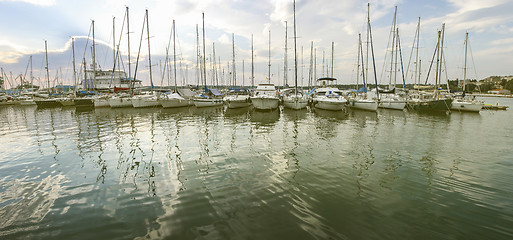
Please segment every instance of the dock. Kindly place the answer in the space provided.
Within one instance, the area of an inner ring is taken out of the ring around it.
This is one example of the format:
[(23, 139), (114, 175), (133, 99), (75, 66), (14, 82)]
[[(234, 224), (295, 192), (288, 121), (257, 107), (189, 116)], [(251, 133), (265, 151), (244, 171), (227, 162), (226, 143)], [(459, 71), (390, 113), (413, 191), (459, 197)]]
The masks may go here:
[(497, 105), (489, 104), (484, 104), (483, 107), (483, 109), (492, 110), (508, 110), (506, 109), (510, 106), (501, 105), (495, 104)]

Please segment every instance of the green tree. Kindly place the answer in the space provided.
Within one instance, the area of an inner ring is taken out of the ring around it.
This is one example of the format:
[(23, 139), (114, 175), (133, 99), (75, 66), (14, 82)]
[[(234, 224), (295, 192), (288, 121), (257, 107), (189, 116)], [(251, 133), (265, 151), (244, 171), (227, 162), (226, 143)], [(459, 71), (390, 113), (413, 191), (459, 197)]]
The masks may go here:
[(501, 81), (501, 85), (504, 89), (508, 81), (507, 79), (502, 79)]
[(509, 91), (513, 92), (513, 80), (509, 80), (505, 85), (503, 85), (505, 89), (509, 90)]
[(482, 84), (480, 87), (480, 92), (482, 93), (486, 93), (491, 90), (492, 90), (494, 86), (492, 84), (488, 83), (486, 84)]
[(468, 83), (466, 86), (466, 92), (472, 92), (476, 91), (476, 89), (477, 85), (473, 83)]

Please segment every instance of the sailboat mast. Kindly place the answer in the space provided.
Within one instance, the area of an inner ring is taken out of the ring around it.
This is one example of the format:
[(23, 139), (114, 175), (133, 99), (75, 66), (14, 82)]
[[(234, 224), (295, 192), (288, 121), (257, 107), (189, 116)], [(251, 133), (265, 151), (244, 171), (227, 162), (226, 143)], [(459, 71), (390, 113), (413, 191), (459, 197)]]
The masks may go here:
[[(115, 38), (115, 17), (113, 17), (113, 66), (115, 66), (116, 59), (116, 52), (115, 41), (116, 43)], [(115, 67), (113, 69), (113, 73), (115, 69), (114, 69)]]
[(288, 86), (288, 74), (287, 76), (288, 70), (288, 57), (287, 52), (288, 48), (287, 44), (288, 40), (288, 31), (287, 33), (288, 27), (288, 23), (289, 22), (285, 21), (285, 48), (284, 65), (284, 87)]
[(310, 62), (309, 73), (308, 88), (309, 90), (312, 84), (313, 70), (313, 41), (311, 41)]
[[(392, 37), (392, 41), (390, 46), (391, 48), (390, 68), (389, 88), (391, 87), (392, 83), (392, 79), (394, 79), (394, 84), (396, 80), (395, 78), (396, 76), (395, 74), (397, 69), (396, 68), (394, 72), (394, 49), (396, 48), (396, 41), (395, 43), (396, 36), (395, 34), (396, 30), (396, 22), (397, 10), (397, 6), (395, 6), (395, 10), (394, 14), (392, 27), (391, 31)], [(395, 60), (396, 61), (397, 61), (397, 57)]]
[(370, 18), (368, 18), (368, 28), (370, 44), (371, 51), (373, 64), (374, 75), (376, 88), (376, 93), (378, 101), (379, 101), (380, 97), (379, 96), (379, 92), (377, 79), (376, 66), (374, 55), (374, 51), (372, 37), (371, 26), (370, 22)]
[(293, 14), (294, 20), (294, 56), (295, 74), (294, 73), (295, 81), (295, 93), (297, 96), (297, 84), (298, 86), (297, 79), (297, 48), (296, 41), (297, 43), (296, 34), (296, 26), (295, 5), (295, 0), (294, 0), (293, 5), (293, 10), (294, 16)]
[(173, 25), (173, 57), (174, 79), (174, 84), (175, 92), (177, 92), (177, 76), (176, 59), (176, 30), (175, 21), (174, 18), (172, 23)]
[(271, 72), (270, 74), (271, 68), (271, 32), (269, 28), (269, 46), (268, 50), (269, 54), (268, 60), (269, 58), (268, 65), (268, 78), (270, 84), (271, 76)]
[(95, 53), (95, 33), (94, 20), (92, 20), (92, 38), (93, 36), (92, 43), (92, 54), (93, 72), (93, 88), (95, 88), (96, 82), (96, 70)]
[[(420, 28), (420, 18), (419, 16), (418, 21), (416, 36), (417, 40), (416, 45), (416, 62), (417, 64), (415, 70), (415, 83), (420, 84), (420, 69), (419, 52), (419, 46)], [(418, 68), (418, 73), (417, 71)], [(418, 80), (417, 78), (418, 76)]]
[(333, 78), (334, 74), (333, 75), (334, 67), (334, 42), (332, 42), (332, 52), (331, 67), (331, 78)]
[(33, 67), (32, 54), (30, 57), (30, 71), (31, 85), (31, 89), (33, 86)]
[[(445, 23), (443, 23), (442, 26), (441, 44), (440, 47), (440, 65), (439, 72), (440, 70), (439, 77), (439, 82), (441, 86), (442, 70), (442, 65), (444, 62), (444, 46), (445, 28)], [(447, 82), (447, 88), (449, 91), (448, 80)], [(446, 72), (447, 74), (447, 71)]]
[[(365, 71), (366, 75), (368, 75), (369, 59), (369, 52), (370, 34), (370, 3), (368, 3), (367, 14), (367, 20), (368, 20), (366, 36), (367, 39), (366, 44), (366, 58)], [(363, 59), (363, 56), (362, 57)]]
[(232, 33), (232, 63), (233, 73), (233, 77), (234, 89), (236, 86), (236, 73), (235, 60), (235, 56), (234, 39), (234, 33)]
[(468, 32), (466, 32), (465, 41), (465, 51), (464, 66), (464, 70), (463, 87), (463, 92), (465, 92), (466, 82), (466, 78), (467, 80), (466, 76), (467, 64), (467, 55), (468, 39)]
[(197, 42), (197, 51), (196, 58), (197, 66), (196, 70), (197, 74), (197, 86), (199, 86), (202, 78), (202, 74), (200, 66), (200, 54), (199, 37), (199, 29), (198, 24), (196, 24)]
[[(77, 85), (76, 76), (76, 70), (75, 55), (74, 38), (72, 38), (72, 53), (73, 57), (72, 61), (73, 69), (73, 75), (74, 89), (74, 93), (76, 96), (76, 90), (75, 90), (77, 86), (75, 85)], [(31, 79), (32, 77), (32, 69), (31, 71)]]
[(205, 41), (205, 25), (204, 16), (204, 12), (202, 12), (203, 32), (203, 79), (205, 87), (206, 88), (206, 58)]
[(46, 67), (46, 72), (47, 78), (48, 90), (49, 96), (51, 92), (50, 91), (50, 79), (49, 74), (48, 59), (47, 46), (47, 42), (45, 39), (45, 51)]
[[(359, 33), (358, 47), (357, 52), (357, 69), (356, 74), (357, 72), (357, 78), (356, 89), (358, 89), (359, 81), (360, 72), (359, 74), (360, 67), (360, 57), (362, 58), (362, 62), (363, 64), (363, 56), (360, 56), (360, 52), (361, 48), (362, 48), (361, 37), (361, 33)], [(363, 73), (365, 72), (364, 67), (362, 64), (362, 74)]]
[(154, 87), (152, 79), (152, 71), (151, 56), (150, 43), (149, 26), (149, 22), (148, 9), (146, 9), (146, 26), (147, 34), (148, 50), (148, 54), (149, 70), (149, 74), (152, 91), (153, 93), (153, 87)]
[(212, 75), (213, 82), (217, 83), (216, 84), (217, 87), (218, 83), (217, 72), (216, 63), (215, 46), (215, 42), (213, 42), (212, 49), (212, 65), (213, 77)]
[(437, 53), (435, 77), (435, 99), (437, 99), (438, 91), (437, 92), (438, 87), (439, 73), (440, 55), (440, 45), (441, 31), (438, 31)]
[(251, 36), (251, 60), (252, 64), (251, 69), (251, 86), (253, 89), (254, 85), (254, 54), (253, 37), (253, 33)]
[[(126, 7), (127, 29), (127, 37), (128, 55), (128, 75), (130, 83), (130, 90), (132, 95), (133, 95), (134, 87), (133, 88), (134, 82), (132, 81), (131, 72), (131, 66), (130, 47), (130, 40), (129, 15), (129, 9), (130, 8)], [(135, 82), (135, 79), (134, 80)]]

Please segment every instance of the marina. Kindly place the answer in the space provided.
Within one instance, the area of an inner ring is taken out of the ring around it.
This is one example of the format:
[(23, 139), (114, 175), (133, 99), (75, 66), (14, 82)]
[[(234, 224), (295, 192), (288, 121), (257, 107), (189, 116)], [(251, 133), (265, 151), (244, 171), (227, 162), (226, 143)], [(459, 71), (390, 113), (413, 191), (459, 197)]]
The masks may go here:
[(360, 240), (443, 239), (513, 239), (513, 124), (513, 88), (511, 36), (513, 3), (506, 1), (477, 1), (470, 3), (448, 1), (342, 2), (290, 0), (284, 1), (45, 1), (13, 0), (0, 1), (0, 15), (6, 23), (0, 31), (0, 152), (0, 239), (327, 239)]

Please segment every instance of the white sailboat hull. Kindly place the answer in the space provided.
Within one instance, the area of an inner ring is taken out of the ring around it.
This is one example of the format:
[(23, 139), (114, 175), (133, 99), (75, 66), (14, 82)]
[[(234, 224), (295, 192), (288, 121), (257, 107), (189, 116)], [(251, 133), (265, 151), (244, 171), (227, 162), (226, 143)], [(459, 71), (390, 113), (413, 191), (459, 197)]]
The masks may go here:
[(169, 98), (171, 99), (160, 99), (159, 101), (163, 108), (171, 108), (186, 107), (194, 104), (192, 102), (191, 100), (174, 98)]
[(154, 96), (150, 97), (143, 96), (141, 97), (136, 97), (132, 98), (132, 104), (134, 108), (156, 107), (162, 106), (161, 105), (158, 99), (155, 97)]
[(207, 107), (222, 106), (223, 104), (223, 100), (221, 99), (212, 99), (207, 98), (203, 99), (194, 99), (194, 105), (198, 108)]
[(248, 95), (240, 95), (238, 96), (228, 96), (224, 98), (224, 102), (227, 104), (228, 108), (234, 109), (235, 108), (241, 108), (248, 107), (251, 105), (251, 101)]
[(24, 100), (18, 100), (18, 101), (21, 106), (25, 106), (36, 105), (35, 101), (32, 99), (28, 99)]
[(110, 107), (109, 100), (105, 98), (95, 98), (94, 101), (94, 107), (97, 108), (103, 108)]
[(308, 99), (306, 97), (298, 96), (284, 96), (283, 99), (283, 103), (284, 107), (296, 110), (302, 109), (306, 107), (308, 103)]
[(464, 111), (474, 112), (478, 112), (482, 109), (483, 105), (482, 103), (475, 101), (468, 101), (456, 100), (456, 98), (453, 102), (452, 101), (451, 110)]
[(369, 111), (377, 111), (378, 105), (377, 101), (370, 100), (364, 99), (353, 99), (349, 101), (349, 107), (354, 108), (352, 109), (357, 109)]
[(383, 100), (379, 102), (378, 107), (383, 108), (389, 109), (402, 110), (404, 109), (406, 105), (406, 101), (395, 101)]
[(131, 98), (111, 98), (107, 100), (111, 108), (116, 108), (129, 107), (133, 107)]

